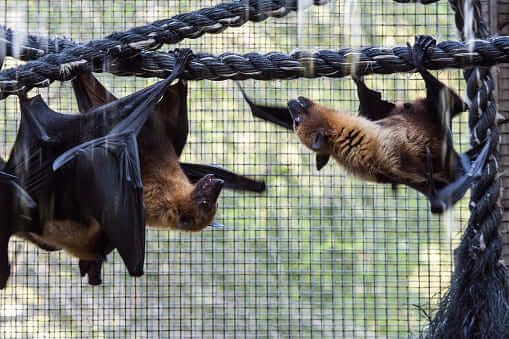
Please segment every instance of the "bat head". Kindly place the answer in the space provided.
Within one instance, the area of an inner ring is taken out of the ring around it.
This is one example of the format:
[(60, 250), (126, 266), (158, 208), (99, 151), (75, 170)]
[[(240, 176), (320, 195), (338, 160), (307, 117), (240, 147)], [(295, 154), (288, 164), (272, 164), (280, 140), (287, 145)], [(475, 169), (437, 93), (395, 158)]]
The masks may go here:
[(194, 188), (184, 203), (179, 209), (179, 216), (177, 222), (178, 229), (184, 231), (199, 231), (213, 223), (217, 208), (217, 200), (224, 184), (224, 181), (216, 178), (213, 174), (208, 174), (201, 178), (194, 186)]
[(296, 100), (290, 100), (288, 103), (288, 109), (292, 117), (294, 131), (305, 145), (314, 151), (320, 153), (328, 153), (328, 143), (326, 133), (329, 127), (327, 116), (324, 111), (327, 109), (319, 105), (304, 97), (300, 97)]
[(290, 100), (288, 103), (288, 108), (293, 120), (293, 128), (295, 132), (300, 139), (302, 143), (312, 150), (317, 152), (317, 169), (320, 170), (328, 161), (330, 152), (327, 132), (329, 129), (329, 122), (328, 117), (331, 112), (329, 109), (315, 103), (308, 99), (300, 96), (297, 100)]

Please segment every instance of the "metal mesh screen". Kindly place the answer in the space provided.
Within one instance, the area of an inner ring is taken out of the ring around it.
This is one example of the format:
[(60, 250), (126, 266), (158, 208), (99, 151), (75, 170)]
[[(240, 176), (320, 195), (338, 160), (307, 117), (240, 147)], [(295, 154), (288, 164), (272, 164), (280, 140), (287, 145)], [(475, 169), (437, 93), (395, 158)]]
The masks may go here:
[[(427, 321), (419, 307), (429, 314), (449, 283), (452, 266), (452, 252), (468, 214), (465, 199), (451, 212), (440, 218), (430, 214), (427, 200), (415, 191), (400, 187), (395, 195), (388, 185), (367, 184), (351, 177), (333, 161), (317, 173), (313, 156), (291, 133), (253, 118), (234, 82), (190, 82), (189, 107), (191, 133), (182, 160), (216, 164), (246, 175), (265, 180), (268, 186), (264, 194), (223, 191), (219, 203), (218, 221), (226, 227), (191, 234), (149, 229), (147, 236), (147, 252), (144, 277), (129, 278), (118, 254), (111, 254), (103, 270), (103, 285), (94, 288), (80, 278), (76, 259), (62, 252), (47, 253), (21, 240), (11, 240), (9, 253), (13, 267), (8, 287), (0, 292), (0, 338), (279, 338), (294, 337), (335, 338), (393, 338), (416, 336)], [(417, 34), (430, 34), (442, 39), (456, 39), (453, 15), (446, 2), (426, 6), (418, 4), (397, 4), (390, 0), (330, 0), (330, 4), (262, 22), (179, 43), (198, 52), (257, 52), (328, 49), (350, 46), (380, 46), (403, 45)], [(220, 3), (212, 0), (69, 1), (3, 0), (0, 4), (0, 22), (18, 31), (39, 35), (72, 37), (75, 41), (85, 41), (160, 19)], [(241, 83), (251, 95), (261, 102), (284, 104), (288, 99), (303, 95), (333, 108), (354, 114), (359, 104), (352, 79), (321, 79), (268, 82), (245, 81)], [(424, 83), (418, 75), (396, 74), (367, 77), (368, 86), (382, 92), (384, 98), (395, 100), (425, 96)], [(20, 108), (14, 96), (0, 102), (0, 153), (6, 158), (15, 138)], [(78, 112), (69, 83), (54, 83), (51, 88), (38, 90), (53, 109), (62, 112)], [(149, 84), (151, 80), (116, 77), (103, 73), (97, 77), (117, 96), (123, 96)], [(454, 122), (455, 139), (463, 151), (469, 139), (464, 116)], [(439, 78), (462, 93), (464, 86), (459, 71), (438, 72)], [(8, 58), (5, 69), (19, 62)]]

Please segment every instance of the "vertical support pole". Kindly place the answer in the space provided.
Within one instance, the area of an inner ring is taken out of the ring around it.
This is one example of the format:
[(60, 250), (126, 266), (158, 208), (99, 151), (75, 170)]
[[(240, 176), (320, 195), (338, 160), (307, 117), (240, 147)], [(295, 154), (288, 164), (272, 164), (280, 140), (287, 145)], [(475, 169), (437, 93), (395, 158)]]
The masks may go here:
[[(505, 264), (509, 266), (509, 188), (509, 171), (509, 124), (500, 125), (501, 142), (500, 149), (501, 170), (505, 172), (502, 178), (502, 199), (501, 203), (504, 210), (502, 217), (502, 224), (500, 228), (503, 241), (503, 252), (502, 254)], [(497, 33), (500, 35), (509, 35), (509, 0), (486, 0), (489, 4), (487, 11), (483, 10), (483, 14), (490, 19), (490, 25), (493, 33)], [(497, 88), (496, 93), (499, 112), (504, 118), (509, 119), (509, 64), (501, 64), (497, 66), (498, 71), (493, 73), (496, 75), (496, 82)]]

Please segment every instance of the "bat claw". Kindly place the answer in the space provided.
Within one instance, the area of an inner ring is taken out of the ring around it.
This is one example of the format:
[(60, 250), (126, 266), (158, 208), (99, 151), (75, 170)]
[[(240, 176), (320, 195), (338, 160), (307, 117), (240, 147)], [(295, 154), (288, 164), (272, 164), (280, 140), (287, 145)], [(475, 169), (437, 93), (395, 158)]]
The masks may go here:
[(440, 214), (444, 212), (448, 207), (448, 205), (443, 201), (439, 199), (432, 199), (431, 201), (430, 199), (431, 208), (431, 212), (435, 214)]
[(425, 35), (416, 35), (414, 44), (412, 47), (409, 42), (407, 44), (409, 51), (410, 56), (415, 67), (419, 70), (424, 69), (424, 61), (426, 57), (426, 53), (428, 49), (436, 46), (436, 41), (433, 37)]

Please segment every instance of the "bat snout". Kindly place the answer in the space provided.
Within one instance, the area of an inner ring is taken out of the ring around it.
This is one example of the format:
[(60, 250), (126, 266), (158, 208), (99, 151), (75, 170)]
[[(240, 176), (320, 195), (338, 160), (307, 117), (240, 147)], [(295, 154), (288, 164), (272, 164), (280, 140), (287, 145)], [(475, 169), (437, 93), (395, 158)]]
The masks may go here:
[(305, 113), (306, 111), (304, 106), (297, 100), (290, 100), (288, 103), (288, 111), (289, 111), (292, 118), (294, 120), (300, 115)]
[(202, 196), (206, 196), (215, 203), (221, 191), (224, 186), (224, 180), (218, 178), (212, 174), (207, 174), (199, 180), (194, 190), (197, 195)]
[(311, 100), (308, 99), (304, 97), (301, 96), (297, 98), (298, 103), (305, 109), (309, 108), (311, 105)]
[(212, 180), (214, 180), (215, 195), (216, 201), (223, 188), (224, 186), (224, 180), (216, 178)]

